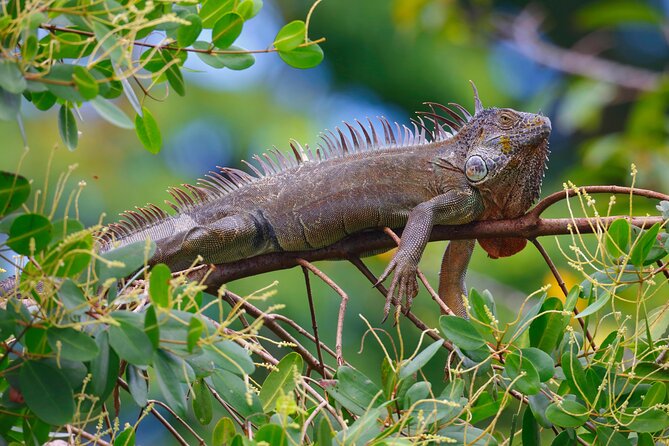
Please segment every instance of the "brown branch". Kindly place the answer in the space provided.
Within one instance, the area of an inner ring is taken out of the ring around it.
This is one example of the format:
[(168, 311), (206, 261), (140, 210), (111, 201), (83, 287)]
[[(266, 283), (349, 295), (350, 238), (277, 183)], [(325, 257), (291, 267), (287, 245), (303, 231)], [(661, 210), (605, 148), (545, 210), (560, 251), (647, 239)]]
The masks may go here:
[[(324, 248), (307, 251), (271, 253), (237, 261), (235, 263), (215, 265), (208, 277), (200, 270), (189, 273), (189, 279), (202, 281), (214, 295), (220, 286), (231, 281), (267, 272), (291, 268), (299, 265), (298, 258), (311, 262), (322, 260), (345, 260), (363, 256), (367, 253), (373, 252), (378, 253), (396, 247), (395, 242), (381, 230), (371, 230), (352, 235), (343, 240)], [(571, 234), (569, 228), (584, 233), (592, 233), (592, 220), (588, 218), (573, 218), (545, 219), (537, 218), (532, 212), (516, 219), (488, 221), (481, 221), (459, 226), (436, 226), (431, 233), (430, 241), (434, 241), (491, 238), (522, 237), (529, 240), (543, 236)], [(625, 218), (634, 226), (645, 227), (663, 221), (662, 217), (639, 217), (613, 216), (598, 219), (602, 225), (607, 226), (616, 219)]]
[(652, 71), (623, 64), (605, 59), (592, 55), (558, 47), (541, 39), (539, 29), (541, 18), (536, 14), (526, 10), (509, 23), (501, 23), (497, 26), (503, 34), (510, 38), (518, 51), (525, 56), (534, 61), (560, 71), (610, 83), (634, 90), (653, 91), (659, 87), (661, 75)]

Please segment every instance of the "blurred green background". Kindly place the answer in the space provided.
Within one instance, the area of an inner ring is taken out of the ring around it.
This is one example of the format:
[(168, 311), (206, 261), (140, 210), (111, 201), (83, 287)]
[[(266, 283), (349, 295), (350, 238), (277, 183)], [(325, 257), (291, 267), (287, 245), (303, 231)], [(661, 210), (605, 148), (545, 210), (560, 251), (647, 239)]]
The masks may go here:
[[(212, 70), (191, 55), (186, 64), (186, 96), (167, 95), (159, 88), (152, 90), (157, 97), (144, 100), (161, 127), (165, 147), (155, 156), (144, 150), (132, 130), (121, 130), (98, 118), (91, 108), (83, 106), (79, 148), (70, 153), (59, 140), (55, 110), (43, 113), (22, 104), (29, 147), (25, 149), (16, 122), (0, 122), (1, 147), (0, 170), (19, 170), (42, 188), (51, 157), (51, 182), (70, 165), (77, 164), (70, 183), (72, 189), (81, 181), (87, 183), (78, 203), (82, 221), (94, 225), (104, 212), (104, 222), (114, 221), (120, 211), (149, 203), (162, 204), (168, 186), (194, 181), (216, 165), (241, 167), (240, 162), (275, 145), (285, 151), (290, 137), (315, 146), (319, 131), (355, 119), (382, 115), (405, 124), (424, 101), (455, 102), (474, 109), (469, 80), (476, 82), (484, 105), (543, 112), (553, 120), (552, 153), (543, 188), (543, 195), (559, 190), (567, 179), (579, 185), (609, 184), (630, 185), (630, 163), (639, 167), (638, 186), (669, 193), (669, 84), (666, 72), (669, 60), (669, 0), (538, 1), (372, 0), (326, 0), (317, 7), (310, 28), (311, 37), (324, 37), (325, 60), (318, 68), (304, 71), (285, 66), (276, 54), (258, 55), (256, 64), (246, 71)], [(497, 301), (507, 306), (507, 317), (514, 316), (525, 296), (552, 279), (538, 252), (531, 246), (512, 258), (492, 260), (478, 247), (471, 264), (467, 285), (491, 290)], [(345, 289), (350, 298), (345, 331), (345, 359), (373, 377), (379, 373), (380, 357), (369, 346), (358, 355), (365, 326), (360, 314), (379, 327), (384, 300), (352, 266), (343, 262), (322, 262), (317, 265)], [(277, 281), (277, 294), (260, 306), (285, 303), (284, 313), (306, 327), (311, 326), (302, 272), (294, 268), (234, 282), (228, 287), (242, 296)], [(265, 1), (264, 9), (245, 29), (238, 43), (247, 48), (268, 47), (282, 23), (304, 17), (312, 2), (298, 0)], [(322, 338), (332, 346), (339, 299), (327, 286), (313, 279), (317, 316)], [(436, 285), (438, 266), (446, 243), (432, 243), (420, 264), (430, 281)], [(438, 308), (423, 291), (414, 304), (414, 312), (431, 326), (437, 326)], [(582, 277), (567, 266), (553, 237), (542, 240), (570, 284), (581, 282)], [(400, 323), (409, 351), (421, 333), (404, 321)], [(378, 275), (391, 255), (385, 254), (365, 261)], [(653, 212), (654, 203), (638, 202), (637, 212)], [(568, 217), (565, 206), (552, 209), (547, 215)], [(609, 197), (600, 197), (601, 211), (605, 212)], [(120, 100), (118, 104), (132, 115), (129, 105)], [(437, 368), (430, 372), (439, 377), (443, 371)], [(561, 295), (556, 286), (548, 294)], [(381, 326), (392, 333), (391, 323)]]

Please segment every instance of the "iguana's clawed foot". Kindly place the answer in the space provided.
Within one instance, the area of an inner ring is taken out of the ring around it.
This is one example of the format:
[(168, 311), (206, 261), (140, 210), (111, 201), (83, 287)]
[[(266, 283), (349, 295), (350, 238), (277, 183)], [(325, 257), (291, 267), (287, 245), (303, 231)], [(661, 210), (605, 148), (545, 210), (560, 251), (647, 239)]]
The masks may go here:
[(387, 319), (391, 305), (400, 305), (404, 298), (403, 312), (407, 312), (411, 307), (413, 299), (418, 293), (417, 267), (411, 260), (399, 259), (395, 256), (380, 277), (375, 286), (377, 286), (385, 280), (394, 269), (394, 274), (386, 295), (386, 302), (384, 306), (384, 321)]

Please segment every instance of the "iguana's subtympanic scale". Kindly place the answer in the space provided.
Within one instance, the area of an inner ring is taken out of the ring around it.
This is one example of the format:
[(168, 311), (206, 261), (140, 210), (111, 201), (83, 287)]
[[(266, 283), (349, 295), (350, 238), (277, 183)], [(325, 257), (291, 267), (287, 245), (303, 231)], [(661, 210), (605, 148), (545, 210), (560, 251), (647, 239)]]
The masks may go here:
[[(374, 228), (404, 228), (398, 250), (380, 280), (394, 273), (389, 289), (385, 311), (405, 297), (409, 306), (418, 291), (416, 272), (418, 263), (434, 225), (459, 225), (477, 220), (511, 218), (522, 215), (538, 197), (545, 164), (551, 127), (549, 119), (540, 115), (499, 108), (483, 108), (475, 88), (475, 112), (473, 116), (456, 103), (446, 107), (431, 103), (432, 112), (423, 114), (432, 125), (430, 130), (421, 117), (409, 128), (380, 119), (381, 129), (369, 124), (346, 125), (346, 130), (327, 131), (315, 151), (292, 142), (294, 158), (287, 157), (277, 151), (255, 157), (255, 163), (247, 163), (251, 173), (229, 168), (210, 173), (196, 185), (170, 189), (176, 214), (170, 215), (153, 205), (124, 213), (125, 220), (109, 226), (101, 241), (102, 251), (150, 237), (158, 247), (150, 263), (165, 263), (174, 270), (187, 269), (200, 255), (205, 263), (222, 264), (270, 252), (299, 251), (324, 247), (357, 232)], [(447, 249), (440, 279), (440, 293), (454, 312), (463, 314), (464, 277), (474, 245), (474, 241), (452, 241)], [(524, 240), (482, 240), (483, 247), (493, 256), (509, 255), (523, 248)]]

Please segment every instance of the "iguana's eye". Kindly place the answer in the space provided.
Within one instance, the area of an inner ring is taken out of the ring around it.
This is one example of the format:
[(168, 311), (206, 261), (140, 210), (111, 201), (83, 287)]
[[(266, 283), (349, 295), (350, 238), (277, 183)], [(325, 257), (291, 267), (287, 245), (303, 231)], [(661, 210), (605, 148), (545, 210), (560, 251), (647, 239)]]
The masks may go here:
[(506, 129), (510, 128), (517, 122), (518, 118), (517, 116), (508, 112), (504, 112), (500, 114), (499, 119), (499, 123), (502, 128)]
[(488, 172), (487, 166), (485, 162), (482, 157), (477, 155), (473, 155), (466, 161), (465, 168), (465, 173), (468, 180), (474, 182), (474, 183), (482, 181), (487, 176)]

